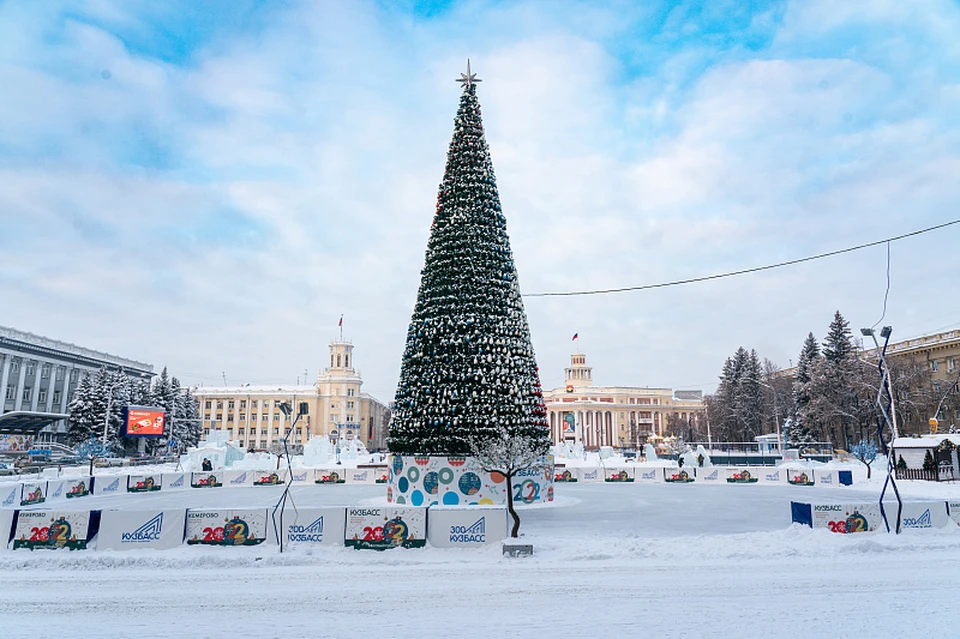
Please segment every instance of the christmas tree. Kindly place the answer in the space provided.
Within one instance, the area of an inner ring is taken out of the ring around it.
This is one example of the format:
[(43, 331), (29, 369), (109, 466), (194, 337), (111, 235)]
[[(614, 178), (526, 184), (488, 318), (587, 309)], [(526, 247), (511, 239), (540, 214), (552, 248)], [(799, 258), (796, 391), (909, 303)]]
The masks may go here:
[(549, 446), (549, 435), (536, 363), (490, 154), (484, 133), (474, 77), (468, 65), (452, 138), (429, 237), (416, 305), (408, 330), (389, 441), (390, 451), (400, 454), (467, 455), (475, 447), (490, 441), (523, 438), (545, 454)]

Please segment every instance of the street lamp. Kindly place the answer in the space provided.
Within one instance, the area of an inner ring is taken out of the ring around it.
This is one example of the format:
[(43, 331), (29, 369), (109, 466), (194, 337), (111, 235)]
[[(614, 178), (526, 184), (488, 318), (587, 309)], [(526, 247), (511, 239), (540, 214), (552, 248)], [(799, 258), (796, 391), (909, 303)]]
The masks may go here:
[(787, 420), (781, 425), (779, 417), (779, 403), (777, 389), (772, 385), (758, 380), (761, 385), (767, 387), (773, 392), (774, 398), (774, 405), (775, 427), (776, 427), (779, 441), (781, 457), (781, 461), (785, 461), (786, 457), (786, 448), (788, 439), (786, 434)]

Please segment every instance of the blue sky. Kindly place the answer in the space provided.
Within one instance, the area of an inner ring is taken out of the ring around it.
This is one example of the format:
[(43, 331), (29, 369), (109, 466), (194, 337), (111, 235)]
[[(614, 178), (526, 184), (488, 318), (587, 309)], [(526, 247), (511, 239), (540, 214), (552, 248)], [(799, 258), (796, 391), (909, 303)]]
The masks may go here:
[[(757, 266), (877, 240), (960, 217), (960, 9), (955, 2), (559, 2), (140, 2), (0, 2), (0, 324), (154, 363), (195, 384), (292, 382), (317, 375), (341, 313), (369, 393), (391, 400), (460, 88), (454, 83), (469, 57), (483, 81), (479, 94), (522, 289), (531, 292), (641, 285)], [(576, 331), (599, 384), (712, 389), (724, 359), (742, 345), (784, 367), (791, 364), (809, 330), (820, 338), (838, 308), (855, 328), (874, 324), (882, 311), (886, 251), (880, 247), (827, 260), (728, 280), (624, 295), (525, 301), (545, 387), (559, 386)], [(897, 339), (960, 326), (958, 226), (893, 244), (888, 316)]]

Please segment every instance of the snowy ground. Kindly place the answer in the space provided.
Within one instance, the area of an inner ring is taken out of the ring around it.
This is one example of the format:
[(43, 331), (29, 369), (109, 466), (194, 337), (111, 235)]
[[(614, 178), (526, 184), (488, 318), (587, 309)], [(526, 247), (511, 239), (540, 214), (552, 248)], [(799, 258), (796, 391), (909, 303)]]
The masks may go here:
[[(874, 500), (879, 489), (876, 482), (852, 488), (833, 488), (753, 485), (557, 484), (557, 504), (524, 510), (522, 531), (536, 546), (536, 557), (504, 559), (497, 548), (479, 551), (437, 549), (395, 550), (382, 553), (334, 548), (278, 555), (276, 547), (230, 548), (186, 547), (175, 550), (119, 552), (0, 551), (0, 633), (3, 637), (66, 636), (194, 637), (519, 636), (681, 636), (805, 637), (847, 634), (893, 637), (959, 636), (944, 606), (960, 597), (960, 527), (896, 536), (879, 533), (846, 536), (790, 525), (789, 500)], [(267, 486), (88, 498), (84, 507), (267, 506), (275, 502), (278, 490)], [(298, 486), (293, 495), (300, 506), (383, 503), (383, 486)], [(910, 497), (960, 497), (960, 487), (901, 481)]]

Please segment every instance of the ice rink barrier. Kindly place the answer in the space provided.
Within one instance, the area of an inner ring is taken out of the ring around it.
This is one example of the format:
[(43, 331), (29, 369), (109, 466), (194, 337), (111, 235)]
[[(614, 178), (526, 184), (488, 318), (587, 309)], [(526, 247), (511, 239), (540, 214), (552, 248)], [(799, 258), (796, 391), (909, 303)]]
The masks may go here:
[(185, 490), (190, 488), (190, 477), (191, 473), (183, 471), (178, 472), (164, 472), (161, 479), (164, 492), (180, 490)]
[(56, 509), (21, 510), (17, 514), (11, 545), (13, 549), (69, 549), (74, 550), (87, 549), (92, 539), (96, 536), (99, 525), (99, 511), (71, 511)]
[(160, 491), (162, 488), (162, 473), (158, 473), (140, 474), (132, 474), (127, 476), (126, 484), (125, 488), (127, 493), (140, 493), (144, 492), (148, 493)]
[(158, 549), (170, 549), (183, 545), (186, 509), (166, 509), (164, 510), (107, 510), (101, 511), (100, 525), (96, 546), (97, 550), (128, 550), (149, 548)]
[(600, 468), (585, 468), (581, 467), (576, 469), (578, 482), (602, 482), (604, 478), (603, 473)]
[(102, 475), (93, 477), (93, 491), (94, 495), (109, 495), (122, 494), (126, 492), (126, 485), (127, 477), (124, 475)]
[(631, 483), (635, 482), (636, 476), (636, 469), (633, 467), (613, 467), (604, 469), (604, 482), (609, 483)]
[[(878, 531), (886, 531), (881, 512), (879, 502), (826, 503), (822, 502), (799, 502), (791, 501), (791, 518), (794, 523), (799, 523), (818, 529), (825, 529), (836, 533), (847, 534)], [(901, 531), (941, 528), (950, 523), (947, 501), (937, 500), (904, 502), (901, 520)], [(883, 504), (892, 530), (895, 524), (897, 503), (888, 501)]]
[(478, 548), (498, 544), (506, 538), (508, 522), (507, 510), (505, 506), (492, 507), (430, 507), (428, 514), (428, 540), (431, 546), (442, 548)]
[(384, 550), (397, 547), (416, 548), (425, 546), (427, 531), (427, 508), (407, 507), (367, 507), (362, 506), (347, 508), (345, 536), (344, 542), (346, 546), (358, 549), (367, 549)]
[(250, 509), (190, 509), (186, 511), (185, 544), (190, 545), (205, 545), (233, 547), (259, 545), (267, 541), (269, 524), (269, 509), (252, 508)]
[(726, 475), (725, 469), (721, 467), (711, 467), (699, 468), (696, 469), (696, 478), (698, 482), (710, 484), (716, 484), (725, 483)]
[(329, 507), (327, 508), (289, 508), (276, 512), (276, 528), (274, 527), (273, 512), (270, 512), (271, 519), (268, 523), (268, 541), (273, 544), (279, 543), (275, 534), (278, 530), (283, 537), (284, 548), (298, 548), (322, 546), (344, 546), (345, 539), (346, 507)]
[(14, 521), (16, 511), (9, 509), (0, 509), (0, 549), (7, 549), (12, 538)]

